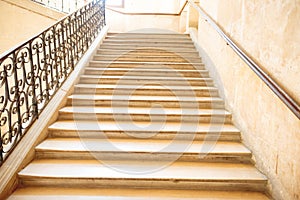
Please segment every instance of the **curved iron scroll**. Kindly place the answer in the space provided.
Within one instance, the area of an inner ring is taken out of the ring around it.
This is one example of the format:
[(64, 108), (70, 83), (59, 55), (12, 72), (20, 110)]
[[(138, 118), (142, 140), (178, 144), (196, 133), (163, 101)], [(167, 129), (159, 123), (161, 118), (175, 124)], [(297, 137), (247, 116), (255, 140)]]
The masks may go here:
[(189, 4), (195, 8), (204, 19), (206, 21), (213, 27), (226, 42), (236, 53), (257, 75), (278, 97), (294, 114), (299, 120), (300, 118), (300, 105), (281, 87), (280, 87), (278, 83), (277, 83), (257, 64), (243, 51), (241, 49), (238, 45), (233, 42), (217, 24), (214, 20), (210, 17), (198, 6), (191, 0), (188, 0)]
[(37, 118), (49, 101), (71, 73), (77, 63), (101, 30), (105, 25), (105, 0), (93, 0), (93, 1), (66, 17), (36, 36), (25, 42), (13, 50), (0, 57), (0, 159), (0, 166), (13, 150), (29, 128)]

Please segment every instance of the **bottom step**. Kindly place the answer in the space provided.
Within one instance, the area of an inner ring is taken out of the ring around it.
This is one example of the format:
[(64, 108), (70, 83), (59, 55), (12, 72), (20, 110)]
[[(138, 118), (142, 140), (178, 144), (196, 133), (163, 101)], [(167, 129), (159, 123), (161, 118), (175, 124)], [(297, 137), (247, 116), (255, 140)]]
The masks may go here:
[(63, 187), (92, 188), (110, 187), (111, 188), (132, 188), (183, 189), (208, 190), (237, 191), (255, 191), (260, 192), (264, 191), (267, 179), (256, 168), (251, 165), (245, 164), (217, 163), (185, 162), (171, 161), (173, 160), (165, 161), (110, 161), (106, 160), (101, 163), (96, 160), (61, 160), (57, 159), (53, 160), (36, 160), (32, 162), (18, 174), (21, 181), (22, 185), (27, 186)]
[(48, 200), (114, 200), (183, 200), (241, 200), (268, 200), (269, 198), (262, 193), (252, 192), (230, 192), (208, 191), (179, 190), (164, 190), (156, 189), (158, 190), (146, 189), (104, 189), (100, 188), (94, 189), (81, 189), (59, 188), (50, 188), (32, 187), (19, 189), (7, 200), (41, 200), (39, 199)]

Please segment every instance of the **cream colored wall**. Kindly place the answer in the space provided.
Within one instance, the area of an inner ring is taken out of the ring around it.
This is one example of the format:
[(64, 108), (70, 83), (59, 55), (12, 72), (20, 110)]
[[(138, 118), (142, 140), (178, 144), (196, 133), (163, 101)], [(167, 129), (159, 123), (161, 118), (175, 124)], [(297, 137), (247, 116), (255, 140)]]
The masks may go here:
[(37, 34), (49, 26), (55, 23), (56, 21), (64, 16), (64, 14), (55, 11), (42, 6), (29, 0), (0, 0), (0, 54), (4, 52)]
[[(111, 8), (114, 10), (106, 9), (106, 15), (107, 23), (109, 26), (111, 32), (125, 32), (132, 31), (138, 29), (143, 29), (147, 28), (156, 29), (166, 29), (171, 31), (180, 32), (185, 32), (186, 28), (186, 10), (182, 13), (181, 17), (177, 15), (180, 11), (185, 1), (183, 0), (163, 0), (165, 1), (158, 0), (154, 0), (150, 2), (149, 0), (124, 0), (124, 8)], [(140, 15), (136, 13), (143, 13)]]
[(177, 32), (184, 32), (185, 30), (185, 26), (186, 20), (182, 20), (182, 16), (178, 16), (158, 15), (133, 15), (123, 14), (109, 10), (106, 11), (106, 16), (107, 24), (108, 24), (110, 28), (109, 32), (127, 32), (136, 30), (141, 29), (160, 29), (172, 31)]
[(150, 0), (125, 0), (124, 3), (124, 7), (126, 10), (126, 12), (133, 13), (177, 13), (180, 8), (179, 9), (180, 4), (179, 0), (163, 0), (165, 1), (159, 0), (151, 0), (151, 2), (148, 1)]
[[(234, 122), (242, 131), (242, 136), (245, 144), (253, 151), (257, 165), (270, 179), (269, 188), (275, 199), (290, 200), (300, 199), (300, 121), (244, 63), (238, 57), (211, 27), (202, 19), (199, 23), (198, 41), (201, 47), (201, 53), (205, 62), (226, 100), (227, 108), (233, 112)], [(241, 45), (272, 77), (300, 103), (300, 31), (299, 27), (300, 15), (300, 0), (275, 0), (271, 1), (259, 0), (255, 1), (243, 0), (211, 0), (209, 1), (201, 1), (201, 5), (209, 15), (213, 17), (237, 43)]]

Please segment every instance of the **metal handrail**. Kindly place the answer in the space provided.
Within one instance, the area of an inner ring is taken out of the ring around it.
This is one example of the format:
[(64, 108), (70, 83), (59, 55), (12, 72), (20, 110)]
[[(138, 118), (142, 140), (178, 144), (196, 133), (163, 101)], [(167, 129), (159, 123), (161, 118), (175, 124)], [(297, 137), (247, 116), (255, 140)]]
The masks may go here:
[(105, 0), (93, 0), (88, 4), (46, 29), (46, 30), (24, 42), (15, 48), (0, 55), (0, 150), (0, 164), (1, 166), (37, 118), (54, 95), (73, 71), (75, 66), (105, 25)]
[(191, 0), (188, 0), (189, 4), (195, 8), (200, 14), (204, 19), (206, 21), (214, 28), (225, 41), (237, 54), (257, 75), (279, 98), (295, 115), (299, 120), (300, 118), (300, 106), (280, 85), (273, 79), (256, 63), (235, 43), (233, 41), (209, 15), (201, 8), (197, 5)]

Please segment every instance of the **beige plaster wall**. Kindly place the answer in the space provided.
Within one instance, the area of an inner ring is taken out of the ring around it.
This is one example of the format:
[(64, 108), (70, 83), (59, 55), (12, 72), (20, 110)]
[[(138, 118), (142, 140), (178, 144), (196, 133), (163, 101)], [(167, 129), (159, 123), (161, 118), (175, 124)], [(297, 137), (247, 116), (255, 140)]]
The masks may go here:
[(49, 26), (55, 23), (56, 21), (64, 16), (64, 14), (55, 11), (42, 6), (29, 0), (0, 0), (0, 54), (4, 52), (37, 34)]
[(185, 2), (184, 0), (154, 0), (150, 2), (149, 0), (125, 0), (123, 8), (115, 7), (109, 7), (106, 11), (106, 18), (111, 32), (125, 32), (132, 31), (138, 29), (143, 29), (147, 28), (156, 29), (166, 29), (171, 31), (180, 32), (186, 32), (186, 21), (187, 9), (184, 10), (180, 16), (178, 14), (181, 10)]
[(150, 0), (125, 0), (124, 3), (124, 7), (126, 10), (126, 12), (133, 13), (177, 13), (180, 8), (180, 1), (178, 0), (163, 0), (165, 1), (159, 0), (151, 0), (151, 2), (148, 1)]
[[(227, 108), (233, 112), (234, 123), (241, 129), (244, 142), (253, 152), (258, 168), (270, 178), (269, 190), (275, 199), (290, 200), (300, 199), (300, 121), (272, 92), (238, 57), (211, 27), (202, 18), (199, 22), (198, 41), (201, 47), (201, 53), (206, 64), (221, 90), (222, 95), (226, 100)], [(201, 5), (210, 16), (214, 18), (235, 41), (241, 46), (292, 96), (300, 103), (300, 30), (299, 26), (300, 16), (300, 0), (274, 0), (270, 1), (262, 0), (211, 0), (209, 1), (200, 1)]]

